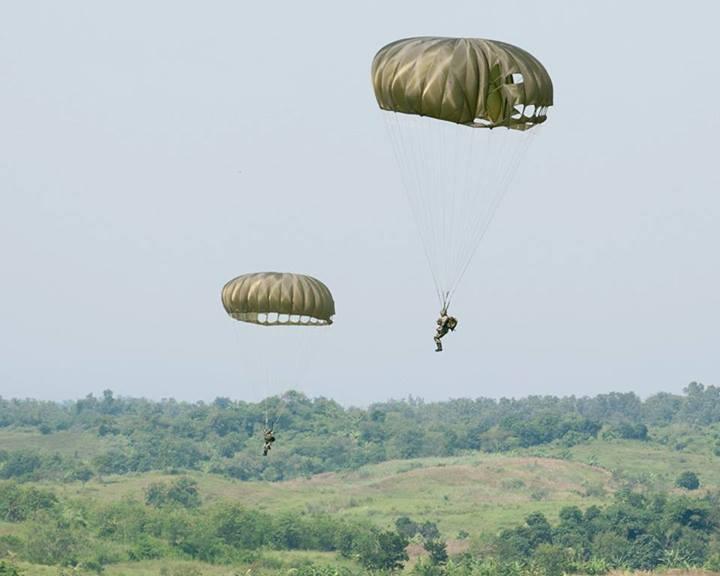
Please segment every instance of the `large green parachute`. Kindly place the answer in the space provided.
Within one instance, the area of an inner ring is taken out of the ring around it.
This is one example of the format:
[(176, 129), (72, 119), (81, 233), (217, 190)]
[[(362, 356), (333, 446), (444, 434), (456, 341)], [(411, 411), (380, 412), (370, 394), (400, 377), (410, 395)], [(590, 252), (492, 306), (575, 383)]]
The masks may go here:
[(313, 277), (299, 274), (272, 272), (263, 272), (242, 275), (228, 282), (222, 289), (222, 302), (225, 309), (230, 316), (240, 321), (268, 326), (299, 325), (322, 326), (332, 324), (332, 317), (335, 313), (335, 307), (332, 295), (326, 285)]
[(380, 108), (390, 111), (419, 115), (477, 127), (506, 127), (524, 129), (543, 122), (546, 118), (547, 107), (553, 104), (553, 86), (550, 77), (542, 64), (529, 53), (517, 47), (502, 42), (480, 39), (421, 37), (396, 41), (382, 48), (373, 59), (372, 72), (375, 95)]
[(442, 309), (446, 309), (520, 164), (538, 125), (546, 121), (548, 107), (553, 104), (553, 84), (547, 71), (537, 59), (523, 49), (498, 41), (468, 38), (417, 37), (393, 42), (380, 49), (373, 60), (371, 73), (375, 97), (385, 119), (407, 195), (424, 247)]

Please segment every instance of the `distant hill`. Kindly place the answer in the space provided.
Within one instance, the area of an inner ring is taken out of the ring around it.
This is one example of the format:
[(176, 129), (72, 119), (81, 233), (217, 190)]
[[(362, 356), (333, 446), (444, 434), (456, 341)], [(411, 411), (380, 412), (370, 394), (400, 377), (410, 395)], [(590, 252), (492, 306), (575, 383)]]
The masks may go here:
[[(592, 451), (580, 449), (599, 440), (637, 440), (645, 446), (701, 455), (720, 455), (720, 389), (692, 382), (682, 395), (658, 394), (643, 401), (631, 393), (613, 393), (591, 397), (532, 397), (521, 399), (463, 399), (432, 403), (413, 398), (374, 404), (365, 409), (345, 408), (326, 398), (310, 399), (294, 391), (253, 404), (220, 397), (211, 403), (190, 403), (114, 397), (112, 392), (64, 403), (0, 399), (0, 477), (19, 480), (86, 481), (93, 477), (154, 471), (201, 471), (241, 480), (259, 479), (273, 481), (303, 477), (330, 471), (354, 470), (368, 464), (407, 459), (530, 451), (555, 457), (576, 454), (592, 464)], [(268, 423), (274, 426), (278, 440), (270, 458), (259, 458), (261, 429)], [(655, 482), (653, 478), (635, 479)]]
[[(342, 407), (327, 399), (310, 399), (293, 392), (254, 405), (220, 399), (210, 404), (118, 399), (111, 394), (65, 404), (3, 400), (0, 433), (0, 573), (57, 574), (74, 565), (79, 573), (182, 576), (238, 573), (307, 576), (360, 575), (387, 563), (405, 563), (405, 573), (455, 576), (527, 574), (551, 576), (556, 570), (604, 573), (613, 567), (702, 566), (720, 569), (720, 464), (717, 456), (720, 426), (696, 397), (714, 396), (715, 388), (692, 385), (684, 396), (668, 396), (641, 401), (631, 394), (579, 399), (542, 397), (519, 400), (462, 400), (428, 404), (415, 399), (377, 404), (365, 410)], [(260, 432), (267, 412), (278, 416), (277, 441), (269, 456), (262, 458)], [(437, 550), (451, 554), (446, 568), (433, 564), (425, 545), (434, 541)], [(383, 556), (383, 550), (393, 548), (397, 557)], [(680, 482), (681, 474), (699, 484)]]

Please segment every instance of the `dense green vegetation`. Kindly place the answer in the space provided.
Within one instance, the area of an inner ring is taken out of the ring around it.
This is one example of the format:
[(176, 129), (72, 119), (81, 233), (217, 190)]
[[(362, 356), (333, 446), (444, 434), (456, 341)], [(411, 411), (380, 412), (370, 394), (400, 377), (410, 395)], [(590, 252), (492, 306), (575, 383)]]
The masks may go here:
[(262, 549), (334, 551), (344, 558), (352, 558), (361, 565), (374, 570), (399, 567), (407, 560), (405, 535), (363, 523), (323, 514), (269, 513), (227, 502), (200, 508), (201, 499), (196, 482), (185, 476), (169, 482), (154, 482), (146, 489), (144, 502), (132, 499), (100, 504), (84, 499), (61, 499), (50, 490), (42, 490), (8, 481), (0, 483), (0, 520), (17, 525), (17, 529), (0, 537), (0, 556), (10, 553), (35, 564), (69, 566), (79, 566), (99, 572), (108, 564), (124, 561), (138, 561), (162, 558), (192, 559), (213, 564), (249, 563), (255, 560)]
[(415, 566), (414, 573), (425, 575), (467, 576), (493, 573), (504, 574), (558, 574), (569, 573), (592, 574), (607, 573), (610, 569), (651, 570), (663, 567), (688, 568), (692, 566), (704, 566), (710, 570), (720, 570), (720, 541), (717, 536), (720, 517), (716, 497), (693, 499), (663, 495), (648, 496), (623, 490), (616, 495), (613, 503), (602, 509), (594, 506), (583, 510), (576, 507), (566, 507), (560, 511), (559, 522), (553, 526), (541, 513), (530, 514), (522, 525), (503, 531), (496, 539), (492, 555), (484, 558), (474, 558), (468, 555), (455, 561), (433, 559), (432, 553), (429, 559)]
[(540, 511), (527, 515), (523, 522), (503, 530), (474, 550), (450, 557), (446, 542), (448, 538), (435, 523), (401, 516), (384, 528), (343, 516), (318, 513), (269, 512), (230, 501), (206, 503), (194, 479), (182, 476), (168, 481), (153, 481), (145, 487), (143, 500), (129, 497), (114, 501), (62, 497), (49, 490), (7, 481), (0, 483), (1, 520), (0, 557), (5, 556), (6, 570), (18, 568), (8, 557), (40, 565), (73, 566), (98, 573), (121, 563), (141, 563), (154, 560), (195, 561), (211, 566), (253, 566), (273, 572), (284, 565), (266, 554), (270, 551), (316, 551), (333, 554), (320, 567), (306, 561), (292, 565), (308, 574), (355, 573), (398, 570), (408, 562), (407, 544), (414, 541), (424, 549), (424, 556), (407, 569), (416, 575), (439, 575), (605, 573), (614, 568), (641, 569), (701, 566), (720, 570), (720, 493), (713, 492), (694, 499), (682, 494), (644, 494), (621, 488), (605, 506), (565, 506), (552, 522)]
[[(720, 569), (720, 425), (720, 395), (715, 387), (691, 384), (683, 395), (660, 394), (642, 401), (633, 394), (610, 394), (588, 399), (539, 397), (516, 400), (458, 400), (434, 404), (411, 399), (346, 409), (327, 399), (309, 399), (295, 392), (254, 404), (219, 399), (209, 404), (115, 398), (112, 393), (63, 404), (0, 399), (0, 574), (58, 574), (57, 570), (91, 573), (184, 576), (207, 574), (360, 574), (398, 571), (428, 576), (599, 574), (615, 569), (649, 570), (664, 567)], [(266, 414), (277, 418), (277, 443), (268, 459), (261, 456), (260, 430)]]
[[(525, 399), (463, 399), (431, 404), (413, 398), (371, 405), (368, 409), (345, 408), (326, 398), (309, 399), (295, 391), (254, 404), (219, 398), (210, 404), (118, 398), (107, 390), (100, 399), (93, 396), (62, 404), (29, 400), (0, 400), (0, 429), (33, 430), (48, 436), (69, 432), (84, 432), (88, 441), (85, 446), (76, 444), (52, 451), (38, 451), (35, 446), (0, 450), (0, 478), (23, 480), (85, 481), (96, 475), (122, 474), (162, 470), (202, 470), (243, 480), (262, 479), (273, 481), (330, 471), (357, 468), (368, 463), (432, 456), (450, 456), (469, 451), (496, 453), (557, 443), (569, 448), (597, 437), (601, 430), (603, 438), (647, 440), (649, 428), (673, 425), (706, 426), (720, 422), (720, 388), (691, 382), (684, 395), (658, 394), (642, 401), (633, 393), (612, 393), (589, 398), (530, 397)], [(273, 458), (257, 458), (260, 430), (268, 414), (275, 421), (278, 439)], [(720, 433), (712, 437), (714, 451), (720, 455)]]

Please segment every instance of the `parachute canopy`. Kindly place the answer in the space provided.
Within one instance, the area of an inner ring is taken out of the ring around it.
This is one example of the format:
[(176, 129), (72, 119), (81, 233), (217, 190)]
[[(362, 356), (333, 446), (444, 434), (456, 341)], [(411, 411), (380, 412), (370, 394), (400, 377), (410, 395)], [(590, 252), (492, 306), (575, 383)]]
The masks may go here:
[(385, 46), (375, 56), (372, 67), (372, 77), (376, 99), (381, 109), (402, 113), (429, 117), (474, 127), (503, 127), (525, 130), (545, 121), (547, 108), (553, 104), (553, 85), (550, 77), (541, 63), (529, 53), (515, 46), (498, 41), (479, 39), (428, 37), (418, 37), (396, 41)]
[(334, 301), (331, 293), (325, 284), (315, 278), (301, 274), (270, 272), (262, 272), (242, 275), (228, 282), (222, 289), (222, 302), (225, 309), (230, 316), (240, 321), (268, 326), (279, 325), (332, 325), (332, 317), (335, 313)]

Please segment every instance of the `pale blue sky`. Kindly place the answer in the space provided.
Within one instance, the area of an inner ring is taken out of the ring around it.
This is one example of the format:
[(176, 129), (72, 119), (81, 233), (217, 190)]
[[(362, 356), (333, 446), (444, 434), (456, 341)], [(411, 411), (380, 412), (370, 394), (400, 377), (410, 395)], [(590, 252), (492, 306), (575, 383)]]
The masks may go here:
[[(717, 132), (720, 127), (718, 8), (712, 2), (511, 2), (398, 0), (350, 2), (6, 1), (0, 9), (0, 395), (67, 399), (110, 388), (122, 395), (209, 400), (217, 396), (248, 399), (289, 387), (355, 404), (411, 394), (429, 399), (532, 394), (593, 394), (613, 390), (678, 391), (692, 379), (719, 384), (720, 271), (717, 264), (720, 212)], [(375, 51), (393, 39), (418, 35), (473, 36), (500, 39), (524, 47), (542, 60), (555, 80), (555, 104), (457, 293), (454, 309), (462, 323), (440, 355), (431, 351), (436, 307), (431, 279), (370, 85), (369, 66)], [(277, 357), (288, 358), (268, 386), (257, 361), (262, 337), (227, 318), (218, 300), (222, 284), (237, 274), (263, 270), (302, 271), (319, 277), (333, 290), (337, 303), (336, 324), (301, 349), (307, 361), (294, 380), (299, 354), (292, 336), (278, 335)]]

